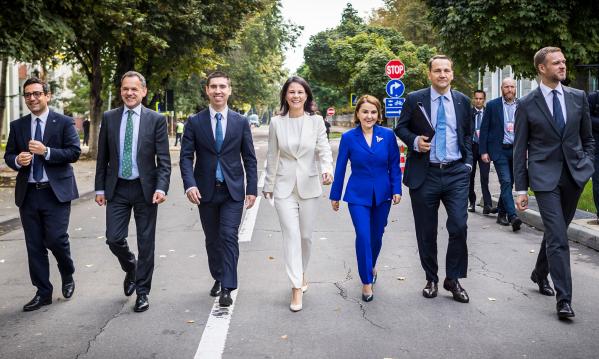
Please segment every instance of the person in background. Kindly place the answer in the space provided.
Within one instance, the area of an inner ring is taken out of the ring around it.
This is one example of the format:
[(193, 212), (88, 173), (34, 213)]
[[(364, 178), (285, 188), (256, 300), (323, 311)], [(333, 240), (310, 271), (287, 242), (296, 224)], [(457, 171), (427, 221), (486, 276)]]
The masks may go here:
[(401, 199), (401, 177), (399, 148), (393, 131), (380, 126), (382, 115), (380, 102), (372, 95), (363, 95), (357, 102), (354, 114), (354, 122), (358, 126), (343, 134), (340, 142), (333, 183), (329, 197), (334, 211), (338, 211), (344, 184), (347, 162), (351, 161), (351, 173), (343, 200), (347, 202), (356, 234), (355, 244), (359, 275), (362, 282), (362, 301), (369, 302), (373, 300), (373, 286), (377, 278), (376, 264), (382, 245), (382, 238), (392, 203), (397, 205)]
[(83, 121), (82, 125), (83, 131), (83, 145), (85, 146), (89, 146), (90, 125), (90, 120), (87, 118)]
[(183, 121), (178, 121), (176, 125), (176, 137), (175, 146), (176, 148), (177, 144), (180, 144), (184, 130), (184, 126)]
[[(302, 295), (308, 289), (305, 276), (311, 252), (312, 235), (318, 209), (318, 198), (323, 192), (321, 184), (329, 185), (332, 181), (332, 153), (326, 137), (326, 131), (322, 117), (312, 113), (313, 96), (309, 85), (302, 77), (292, 76), (284, 84), (280, 94), (280, 105), (281, 113), (271, 119), (269, 130), (266, 175), (263, 190), (265, 198), (274, 198), (274, 203), (280, 222), (283, 240), (283, 248), (287, 274), (292, 286), (292, 297), (289, 310), (296, 312), (302, 309)], [(319, 179), (318, 164), (315, 157), (317, 153), (322, 173)]]

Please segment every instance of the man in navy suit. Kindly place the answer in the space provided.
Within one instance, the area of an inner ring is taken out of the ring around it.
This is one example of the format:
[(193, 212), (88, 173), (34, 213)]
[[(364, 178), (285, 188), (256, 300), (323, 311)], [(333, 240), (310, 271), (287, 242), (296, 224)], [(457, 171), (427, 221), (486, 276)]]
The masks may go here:
[[(121, 78), (121, 97), (125, 105), (104, 113), (98, 143), (98, 150), (95, 181), (96, 203), (101, 206), (106, 205), (106, 242), (112, 252), (117, 258), (121, 267), (126, 274), (123, 284), (124, 294), (129, 297), (136, 290), (137, 297), (134, 307), (134, 312), (143, 312), (149, 308), (148, 296), (150, 292), (154, 266), (155, 236), (158, 206), (165, 201), (170, 182), (171, 166), (166, 119), (161, 115), (144, 107), (141, 103), (147, 92), (145, 77), (138, 72), (128, 71)], [(133, 210), (137, 232), (138, 258), (130, 251), (127, 241), (129, 221)]]
[[(438, 288), (437, 237), (438, 209), (441, 201), (444, 205), (448, 216), (446, 225), (449, 234), (446, 258), (446, 277), (442, 286), (452, 293), (454, 300), (464, 303), (469, 302), (469, 296), (459, 282), (459, 278), (466, 278), (468, 257), (467, 246), (467, 215), (469, 180), (473, 160), (471, 145), (472, 137), (470, 100), (463, 94), (450, 88), (453, 77), (452, 62), (446, 55), (436, 55), (428, 61), (428, 76), (432, 86), (408, 94), (395, 133), (409, 148), (404, 172), (403, 183), (409, 188), (421, 263), (425, 271), (427, 283), (422, 293), (425, 298), (433, 298), (437, 296)], [(419, 133), (427, 120), (436, 132), (432, 138)]]
[(497, 207), (498, 211), (497, 223), (507, 226), (511, 224), (513, 231), (518, 231), (523, 223), (516, 213), (512, 192), (514, 182), (513, 167), (513, 151), (515, 120), (515, 114), (518, 104), (516, 98), (516, 81), (510, 77), (503, 79), (501, 87), (502, 96), (489, 102), (484, 112), (480, 135), (480, 152), (482, 160), (487, 163), (493, 161), (499, 179), (501, 191), (500, 199)]
[(51, 111), (47, 105), (51, 98), (48, 85), (39, 79), (30, 77), (24, 84), (23, 88), (26, 105), (32, 113), (10, 123), (10, 131), (4, 158), (7, 165), (18, 172), (15, 191), (15, 202), (18, 207), (25, 236), (31, 280), (37, 291), (33, 299), (23, 306), (23, 311), (38, 310), (41, 306), (51, 304), (53, 288), (49, 278), (49, 266), (47, 250), (51, 251), (56, 259), (62, 280), (62, 293), (65, 298), (69, 298), (73, 295), (75, 287), (73, 276), (75, 269), (70, 251), (68, 227), (72, 200), (79, 197), (71, 163), (76, 162), (80, 155), (79, 138), (72, 118)]
[[(599, 90), (589, 93), (588, 98), (590, 115), (595, 143), (599, 143)], [(599, 150), (596, 145), (595, 150), (595, 161), (594, 165), (595, 169), (594, 173), (592, 177), (592, 183), (594, 203), (597, 210), (596, 214), (599, 223), (599, 156), (597, 156), (597, 152), (599, 152)]]
[(191, 117), (185, 126), (180, 155), (180, 168), (186, 194), (191, 203), (198, 205), (202, 225), (206, 238), (206, 247), (210, 271), (215, 282), (209, 294), (215, 297), (220, 295), (219, 304), (224, 307), (232, 305), (231, 291), (237, 288), (237, 265), (239, 253), (238, 240), (238, 230), (241, 220), (245, 199), (245, 207), (249, 209), (255, 202), (257, 191), (257, 164), (250, 127), (246, 118), (228, 108), (227, 102), (231, 92), (230, 78), (224, 72), (216, 71), (207, 77), (206, 91), (210, 104), (208, 108)]

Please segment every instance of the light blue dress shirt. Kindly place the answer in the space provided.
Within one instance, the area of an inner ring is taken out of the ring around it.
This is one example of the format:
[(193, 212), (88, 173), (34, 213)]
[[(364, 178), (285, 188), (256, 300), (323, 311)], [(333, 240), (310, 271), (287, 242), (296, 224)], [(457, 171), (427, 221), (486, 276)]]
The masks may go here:
[[(132, 174), (129, 178), (122, 176), (122, 167), (119, 163), (119, 170), (118, 177), (124, 179), (131, 180), (139, 178), (139, 172), (137, 164), (137, 151), (139, 131), (141, 110), (141, 103), (138, 106), (132, 109), (134, 113), (132, 117), (133, 125), (132, 154)], [(125, 106), (121, 120), (120, 129), (119, 148), (120, 160), (122, 164), (124, 152), (124, 144), (125, 138), (128, 113), (129, 108)]]
[[(457, 122), (453, 100), (450, 89), (447, 91), (443, 97), (431, 86), (431, 119), (433, 127), (436, 127), (437, 113), (440, 99), (444, 98), (444, 105), (446, 121), (446, 155), (443, 163), (453, 162), (462, 158), (459, 148), (457, 130)], [(430, 157), (430, 162), (434, 163), (438, 163), (442, 162), (436, 157), (436, 148), (434, 138), (431, 142)]]
[(517, 108), (517, 101), (515, 98), (512, 103), (507, 103), (504, 98), (502, 98), (503, 112), (504, 131), (503, 144), (513, 144), (514, 140), (515, 116), (515, 112)]
[[(540, 82), (539, 86), (543, 95), (550, 113), (553, 117), (553, 98), (552, 89), (544, 84), (543, 82)], [(558, 83), (555, 89), (558, 93), (558, 99), (560, 103), (565, 123), (567, 123), (567, 113), (565, 104), (564, 93), (561, 83)]]

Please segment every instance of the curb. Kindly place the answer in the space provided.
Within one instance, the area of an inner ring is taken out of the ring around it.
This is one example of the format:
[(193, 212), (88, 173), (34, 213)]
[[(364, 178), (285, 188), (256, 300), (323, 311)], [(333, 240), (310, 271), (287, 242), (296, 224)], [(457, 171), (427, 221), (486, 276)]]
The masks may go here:
[[(573, 222), (572, 222), (568, 228), (568, 237), (569, 241), (576, 242), (593, 249), (599, 251), (599, 231), (591, 229)], [(528, 208), (526, 211), (517, 213), (519, 217), (524, 223), (541, 231), (544, 231), (544, 226), (541, 217), (540, 212)], [(496, 206), (498, 201), (498, 197), (492, 196), (493, 205)]]

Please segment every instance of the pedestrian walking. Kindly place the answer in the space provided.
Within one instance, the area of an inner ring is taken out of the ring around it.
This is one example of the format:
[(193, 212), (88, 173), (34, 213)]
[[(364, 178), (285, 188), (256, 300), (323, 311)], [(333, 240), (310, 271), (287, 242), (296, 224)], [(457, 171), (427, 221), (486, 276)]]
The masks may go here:
[(546, 47), (538, 50), (534, 57), (534, 65), (540, 78), (539, 87), (520, 100), (516, 111), (514, 153), (514, 171), (516, 188), (518, 195), (516, 205), (521, 212), (528, 207), (528, 188), (534, 192), (545, 229), (536, 264), (530, 279), (537, 284), (541, 295), (555, 295), (546, 276), (551, 275), (557, 296), (557, 315), (560, 319), (575, 317), (571, 304), (572, 298), (572, 285), (568, 236), (568, 227), (574, 216), (579, 198), (586, 183), (594, 172), (594, 142), (587, 98), (584, 92), (561, 84), (566, 78), (566, 60), (561, 50), (556, 47)]
[[(332, 153), (326, 137), (326, 130), (321, 116), (313, 115), (310, 108), (313, 98), (309, 84), (301, 77), (293, 76), (286, 81), (280, 93), (280, 115), (272, 118), (269, 127), (269, 132), (266, 175), (263, 190), (265, 198), (274, 198), (274, 203), (280, 222), (283, 240), (283, 248), (287, 274), (292, 286), (292, 296), (290, 308), (294, 312), (302, 309), (302, 297), (307, 288), (305, 275), (310, 257), (313, 232), (317, 210), (318, 198), (322, 193), (321, 183), (327, 185), (332, 182)], [(319, 160), (322, 173), (320, 177), (315, 153)]]
[(83, 145), (85, 146), (89, 146), (89, 142), (90, 126), (90, 121), (87, 117), (83, 122), (82, 124), (83, 132)]
[(512, 193), (514, 181), (513, 164), (513, 151), (515, 120), (515, 114), (518, 104), (516, 97), (516, 83), (513, 78), (507, 77), (502, 80), (501, 89), (502, 95), (488, 103), (484, 112), (480, 133), (480, 151), (482, 160), (487, 164), (493, 161), (500, 184), (501, 192), (497, 208), (498, 212), (497, 223), (506, 226), (511, 225), (514, 232), (521, 229), (522, 220), (517, 216)]
[[(134, 312), (143, 312), (149, 308), (149, 297), (154, 267), (155, 234), (158, 209), (158, 205), (166, 201), (170, 182), (171, 166), (168, 138), (167, 123), (164, 116), (144, 107), (141, 103), (147, 92), (146, 82), (143, 75), (134, 71), (128, 71), (121, 78), (121, 95), (124, 105), (103, 114), (98, 143), (98, 150), (95, 181), (95, 202), (101, 206), (106, 205), (106, 242), (112, 252), (117, 258), (121, 267), (126, 274), (123, 284), (124, 294), (129, 297), (135, 291), (137, 295)], [(138, 259), (130, 250), (127, 241), (131, 210), (134, 214), (137, 234)]]
[(336, 165), (334, 179), (329, 197), (334, 211), (338, 211), (344, 184), (347, 162), (351, 162), (351, 174), (343, 198), (347, 203), (356, 234), (355, 244), (359, 275), (363, 285), (362, 292), (362, 301), (369, 302), (373, 300), (373, 286), (377, 278), (376, 264), (382, 245), (382, 239), (391, 205), (400, 203), (401, 197), (401, 177), (399, 148), (393, 131), (380, 126), (382, 115), (380, 102), (374, 96), (364, 95), (357, 101), (354, 116), (354, 122), (358, 126), (342, 134)]
[(31, 113), (10, 123), (10, 130), (4, 158), (7, 165), (18, 172), (15, 189), (15, 199), (25, 236), (30, 276), (32, 283), (37, 289), (35, 296), (23, 307), (23, 311), (32, 311), (52, 303), (53, 286), (50, 281), (50, 271), (47, 250), (51, 251), (57, 262), (62, 281), (62, 293), (65, 298), (71, 298), (75, 289), (73, 275), (75, 268), (71, 257), (68, 230), (72, 200), (76, 199), (79, 195), (71, 164), (77, 161), (81, 153), (79, 137), (72, 118), (57, 113), (49, 109), (48, 103), (51, 99), (49, 85), (37, 78), (29, 78), (23, 86), (24, 101)]
[(176, 136), (175, 147), (180, 143), (183, 135), (184, 129), (184, 125), (182, 121), (178, 121), (176, 125)]
[(439, 203), (443, 203), (447, 213), (446, 227), (449, 235), (446, 259), (446, 277), (442, 287), (452, 293), (454, 300), (464, 303), (469, 302), (469, 296), (458, 280), (467, 276), (468, 253), (467, 248), (467, 216), (469, 180), (472, 163), (472, 152), (471, 109), (469, 99), (461, 93), (450, 88), (453, 77), (452, 61), (446, 55), (435, 55), (428, 61), (428, 76), (432, 86), (408, 94), (395, 132), (409, 148), (402, 182), (409, 188), (421, 263), (425, 272), (427, 283), (422, 293), (425, 298), (435, 298), (438, 292), (437, 233)]
[(215, 281), (210, 292), (210, 296), (219, 296), (219, 306), (227, 307), (234, 303), (230, 293), (238, 287), (237, 266), (239, 254), (238, 233), (245, 200), (245, 208), (249, 210), (254, 204), (257, 192), (257, 164), (250, 127), (247, 118), (228, 108), (227, 101), (232, 92), (230, 77), (224, 72), (217, 71), (208, 75), (205, 90), (209, 100), (209, 108), (203, 110), (189, 118), (185, 127), (180, 151), (180, 169), (187, 198), (192, 203), (198, 205), (201, 222), (206, 240), (206, 248), (210, 273)]

